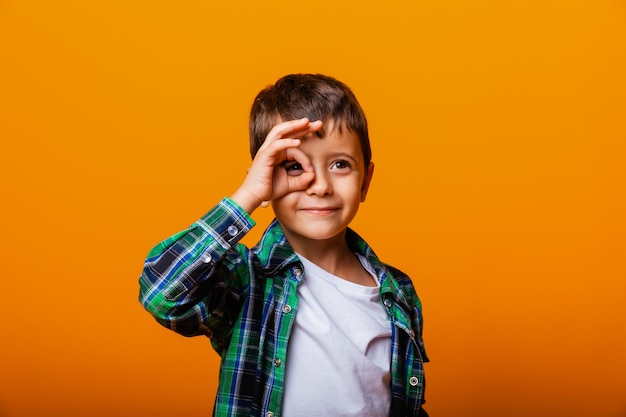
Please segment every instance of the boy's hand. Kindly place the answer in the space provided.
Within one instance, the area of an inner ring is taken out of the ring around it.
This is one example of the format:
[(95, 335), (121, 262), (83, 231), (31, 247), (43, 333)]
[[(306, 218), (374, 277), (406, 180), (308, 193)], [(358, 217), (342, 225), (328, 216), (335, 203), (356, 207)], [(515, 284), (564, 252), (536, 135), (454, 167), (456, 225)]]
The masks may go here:
[[(304, 190), (314, 178), (313, 168), (309, 159), (298, 147), (305, 135), (320, 130), (322, 126), (322, 121), (310, 122), (307, 118), (279, 123), (272, 128), (256, 155), (244, 181), (237, 191), (230, 198), (249, 213), (266, 202), (283, 196), (294, 191)], [(288, 161), (301, 166), (302, 172), (297, 175), (289, 175), (283, 164)]]

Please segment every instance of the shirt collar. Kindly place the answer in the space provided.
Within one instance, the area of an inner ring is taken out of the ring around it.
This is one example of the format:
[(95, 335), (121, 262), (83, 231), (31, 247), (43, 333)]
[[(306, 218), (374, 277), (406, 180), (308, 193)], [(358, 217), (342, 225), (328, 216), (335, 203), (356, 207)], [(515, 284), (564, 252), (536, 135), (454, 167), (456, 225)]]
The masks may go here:
[[(406, 328), (410, 329), (410, 320), (412, 308), (405, 295), (397, 279), (409, 280), (402, 272), (381, 262), (372, 249), (356, 232), (348, 228), (346, 234), (346, 240), (351, 250), (366, 257), (373, 267), (379, 280), (381, 302), (388, 306), (387, 302), (392, 301), (392, 313), (396, 321)], [(299, 259), (285, 237), (283, 229), (275, 218), (265, 231), (260, 241), (252, 250), (256, 255), (261, 267), (264, 271), (264, 277), (269, 278), (277, 276), (288, 267), (297, 265), (301, 267)]]
[(292, 263), (298, 262), (298, 258), (286, 238), (282, 228), (275, 218), (267, 228), (263, 234), (259, 242), (252, 250), (256, 255), (262, 268), (265, 272), (264, 276), (269, 277), (274, 275)]
[[(253, 252), (256, 254), (262, 268), (265, 272), (265, 276), (272, 276), (292, 264), (299, 262), (298, 258), (286, 238), (282, 228), (277, 219), (274, 219), (266, 229), (259, 243), (253, 248)], [(378, 258), (369, 245), (352, 229), (348, 228), (346, 234), (346, 240), (351, 250), (366, 257), (373, 267), (379, 280), (381, 287), (381, 292), (397, 293), (397, 284), (384, 264)]]

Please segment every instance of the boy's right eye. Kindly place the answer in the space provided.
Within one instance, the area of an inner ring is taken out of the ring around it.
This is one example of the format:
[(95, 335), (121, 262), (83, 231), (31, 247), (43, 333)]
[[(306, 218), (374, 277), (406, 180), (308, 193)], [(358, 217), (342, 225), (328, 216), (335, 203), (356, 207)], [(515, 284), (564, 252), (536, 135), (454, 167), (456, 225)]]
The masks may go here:
[(301, 175), (304, 171), (300, 163), (293, 161), (286, 161), (282, 163), (282, 164), (288, 175), (292, 176), (296, 176)]

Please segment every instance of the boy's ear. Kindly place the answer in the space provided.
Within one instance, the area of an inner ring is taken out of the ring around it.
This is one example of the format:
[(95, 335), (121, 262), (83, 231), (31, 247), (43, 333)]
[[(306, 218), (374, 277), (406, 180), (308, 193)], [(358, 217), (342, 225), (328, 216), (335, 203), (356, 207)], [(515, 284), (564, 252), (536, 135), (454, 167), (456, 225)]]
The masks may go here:
[(361, 188), (361, 197), (360, 201), (363, 202), (365, 201), (368, 190), (373, 176), (374, 170), (374, 163), (370, 162), (369, 166), (368, 166), (364, 176), (363, 181)]

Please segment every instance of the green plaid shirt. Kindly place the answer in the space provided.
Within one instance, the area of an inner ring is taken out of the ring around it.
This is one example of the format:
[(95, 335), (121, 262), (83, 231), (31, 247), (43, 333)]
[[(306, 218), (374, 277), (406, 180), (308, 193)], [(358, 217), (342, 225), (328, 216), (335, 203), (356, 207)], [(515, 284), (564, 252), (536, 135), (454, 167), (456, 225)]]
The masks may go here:
[[(189, 228), (163, 241), (148, 254), (140, 281), (140, 302), (164, 326), (186, 336), (204, 335), (210, 338), (214, 349), (221, 355), (222, 361), (214, 412), (216, 416), (252, 416), (279, 417), (281, 412), (288, 341), (298, 308), (297, 288), (304, 274), (302, 265), (288, 243), (280, 226), (275, 219), (267, 229), (258, 245), (251, 249), (238, 242), (255, 224), (248, 214), (227, 197)], [(387, 311), (392, 331), (391, 366), (391, 394), (390, 416), (427, 416), (422, 407), (425, 384), (423, 362), (427, 361), (422, 338), (422, 322), (421, 305), (410, 279), (400, 271), (379, 261), (366, 242), (349, 228), (346, 238), (353, 251), (364, 255), (373, 266), (380, 282), (380, 300)]]

